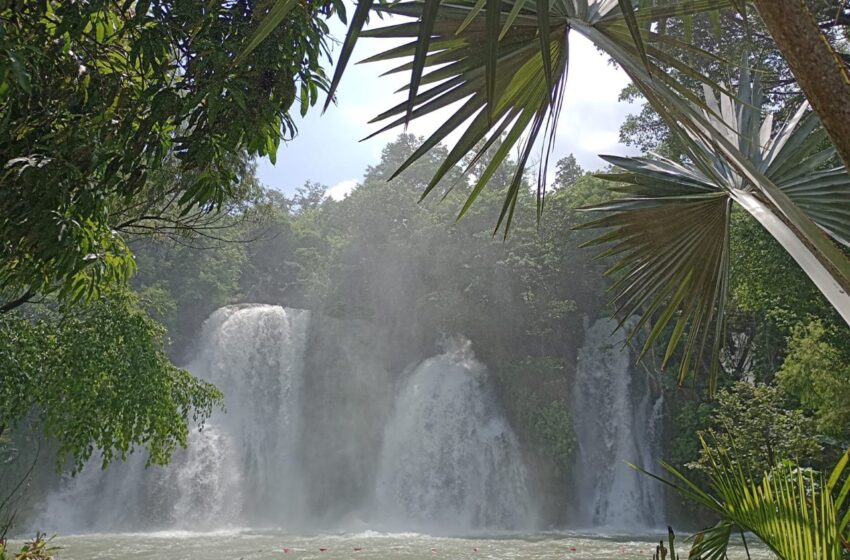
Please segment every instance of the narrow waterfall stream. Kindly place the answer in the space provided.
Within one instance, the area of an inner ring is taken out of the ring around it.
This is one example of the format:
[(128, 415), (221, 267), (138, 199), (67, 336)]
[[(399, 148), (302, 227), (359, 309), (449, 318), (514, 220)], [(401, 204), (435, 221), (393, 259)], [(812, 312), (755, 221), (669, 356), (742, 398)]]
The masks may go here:
[(629, 467), (627, 462), (651, 469), (660, 455), (661, 415), (663, 403), (661, 396), (654, 397), (647, 378), (633, 368), (634, 358), (629, 348), (625, 347), (622, 330), (612, 335), (617, 324), (616, 320), (604, 318), (585, 326), (585, 343), (579, 351), (572, 413), (578, 446), (574, 477), (576, 526), (628, 531), (643, 527), (657, 527), (663, 523), (664, 499), (663, 490), (660, 484)]

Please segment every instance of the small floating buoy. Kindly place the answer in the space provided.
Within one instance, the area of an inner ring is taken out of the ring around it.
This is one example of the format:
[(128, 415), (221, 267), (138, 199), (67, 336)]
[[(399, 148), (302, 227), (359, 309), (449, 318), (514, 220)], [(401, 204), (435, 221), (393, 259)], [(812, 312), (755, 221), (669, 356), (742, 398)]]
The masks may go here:
[(327, 551), (327, 548), (321, 548), (320, 546), (319, 550), (320, 552), (324, 552)]
[(362, 547), (355, 547), (352, 549), (356, 552), (361, 551), (362, 549)]
[(478, 548), (477, 547), (473, 547), (472, 551), (477, 553), (478, 552)]
[(436, 549), (434, 548), (432, 548), (430, 549), (432, 553), (436, 553)]
[(285, 554), (289, 552), (289, 548), (285, 547), (282, 550)]
[(572, 552), (576, 552), (577, 549), (575, 547), (571, 547), (570, 550)]

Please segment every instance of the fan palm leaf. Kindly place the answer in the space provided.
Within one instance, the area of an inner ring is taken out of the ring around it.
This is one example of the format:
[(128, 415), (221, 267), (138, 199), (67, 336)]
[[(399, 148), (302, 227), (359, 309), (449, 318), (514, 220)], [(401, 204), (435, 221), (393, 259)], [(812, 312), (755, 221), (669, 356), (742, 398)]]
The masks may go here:
[[(750, 143), (741, 144), (742, 140), (736, 133), (739, 124), (726, 121), (708, 101), (699, 104), (672, 94), (670, 90), (659, 86), (663, 79), (652, 80), (656, 75), (649, 76), (642, 66), (625, 55), (621, 63), (635, 85), (659, 113), (671, 129), (686, 145), (692, 162), (702, 173), (722, 184), (727, 180), (722, 174), (734, 172), (747, 187), (729, 192), (735, 200), (756, 218), (792, 256), (846, 321), (850, 325), (850, 261), (845, 253), (826, 235), (809, 214), (791, 199), (788, 193), (767, 176), (765, 171), (747, 155)], [(722, 92), (725, 104), (732, 104), (733, 97), (720, 88), (713, 88)], [(738, 94), (739, 99), (751, 92), (746, 85)], [(748, 84), (745, 68), (742, 82)], [(725, 161), (725, 166), (718, 167), (717, 160)], [(609, 45), (609, 51), (616, 49), (618, 45)], [(745, 100), (738, 103), (753, 104)]]
[[(616, 264), (606, 272), (616, 278), (611, 288), (619, 317), (642, 316), (631, 329), (631, 338), (647, 323), (653, 323), (640, 355), (644, 356), (662, 336), (668, 337), (662, 365), (666, 365), (678, 348), (682, 348), (679, 370), (680, 382), (706, 360), (709, 364), (710, 393), (714, 390), (723, 325), (723, 313), (728, 290), (730, 219), (732, 204), (737, 203), (756, 217), (796, 258), (807, 259), (811, 254), (798, 237), (766, 201), (760, 189), (701, 138), (693, 134), (689, 138), (689, 164), (681, 164), (659, 157), (622, 158), (610, 156), (604, 158), (621, 171), (601, 176), (616, 182), (612, 189), (625, 196), (589, 209), (605, 212), (605, 216), (584, 226), (608, 228), (606, 232), (590, 244), (608, 243), (611, 247), (600, 256), (617, 258)], [(759, 173), (837, 242), (847, 245), (850, 241), (850, 178), (845, 169), (824, 167), (838, 158), (816, 117), (804, 102), (790, 119), (774, 131), (772, 116), (761, 119), (761, 85), (744, 71), (736, 102), (726, 96), (719, 99), (707, 88), (705, 119), (731, 142)], [(836, 290), (836, 301), (846, 310), (846, 294)], [(805, 261), (807, 272), (817, 271), (818, 262)]]
[[(643, 71), (665, 82), (672, 93), (700, 104), (701, 100), (678, 82), (669, 78), (664, 68), (671, 66), (713, 87), (722, 87), (643, 40), (653, 22), (674, 16), (683, 17), (732, 5), (731, 0), (699, 0), (661, 7), (628, 0), (461, 0), (457, 1), (419, 0), (373, 7), (381, 12), (416, 19), (367, 31), (356, 30), (359, 36), (406, 38), (409, 42), (369, 58), (365, 62), (402, 60), (390, 73), (411, 72), (407, 99), (377, 116), (372, 122), (388, 121), (375, 135), (448, 106), (460, 104), (454, 115), (438, 128), (398, 170), (398, 174), (457, 129), (462, 134), (423, 193), (425, 197), (466, 154), (473, 152), (472, 166), (498, 141), (498, 150), (476, 182), (458, 217), (463, 215), (513, 148), (519, 146), (518, 167), (495, 228), (509, 228), (525, 168), (539, 139), (542, 144), (542, 162), (538, 174), (538, 210), (542, 210), (548, 154), (552, 146), (569, 68), (569, 39), (572, 32), (584, 35), (620, 63), (625, 59), (641, 65)], [(335, 81), (344, 69), (338, 65)]]
[(626, 196), (590, 209), (607, 213), (600, 219), (587, 223), (582, 227), (607, 228), (607, 232), (586, 245), (611, 244), (599, 257), (616, 257), (616, 263), (605, 274), (617, 276), (611, 288), (617, 315), (622, 317), (641, 316), (638, 321), (631, 323), (629, 341), (651, 320), (654, 324), (640, 354), (641, 358), (651, 349), (670, 323), (675, 324), (669, 336), (663, 364), (667, 363), (680, 343), (684, 341), (684, 351), (679, 368), (680, 382), (703, 357), (703, 350), (710, 340), (714, 346), (711, 371), (716, 371), (723, 309), (727, 292), (729, 259), (729, 241), (732, 200), (728, 193), (698, 171), (663, 159), (606, 157), (627, 172), (602, 176), (617, 181), (621, 185), (613, 188)]

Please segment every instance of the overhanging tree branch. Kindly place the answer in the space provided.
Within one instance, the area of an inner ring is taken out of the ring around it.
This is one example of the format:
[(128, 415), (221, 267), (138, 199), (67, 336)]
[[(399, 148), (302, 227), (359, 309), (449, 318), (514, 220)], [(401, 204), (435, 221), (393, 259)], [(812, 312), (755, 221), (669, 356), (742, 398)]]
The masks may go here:
[(31, 290), (27, 290), (24, 294), (19, 297), (0, 306), (0, 313), (5, 313), (10, 311), (28, 302), (35, 294)]

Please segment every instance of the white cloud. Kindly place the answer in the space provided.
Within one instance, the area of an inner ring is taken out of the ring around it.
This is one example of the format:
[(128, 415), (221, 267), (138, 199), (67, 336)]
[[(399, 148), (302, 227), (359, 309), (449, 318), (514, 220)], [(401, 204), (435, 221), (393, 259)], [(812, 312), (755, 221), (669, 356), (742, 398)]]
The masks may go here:
[(334, 200), (338, 201), (343, 199), (358, 186), (358, 179), (347, 179), (337, 183), (328, 189), (327, 195)]

